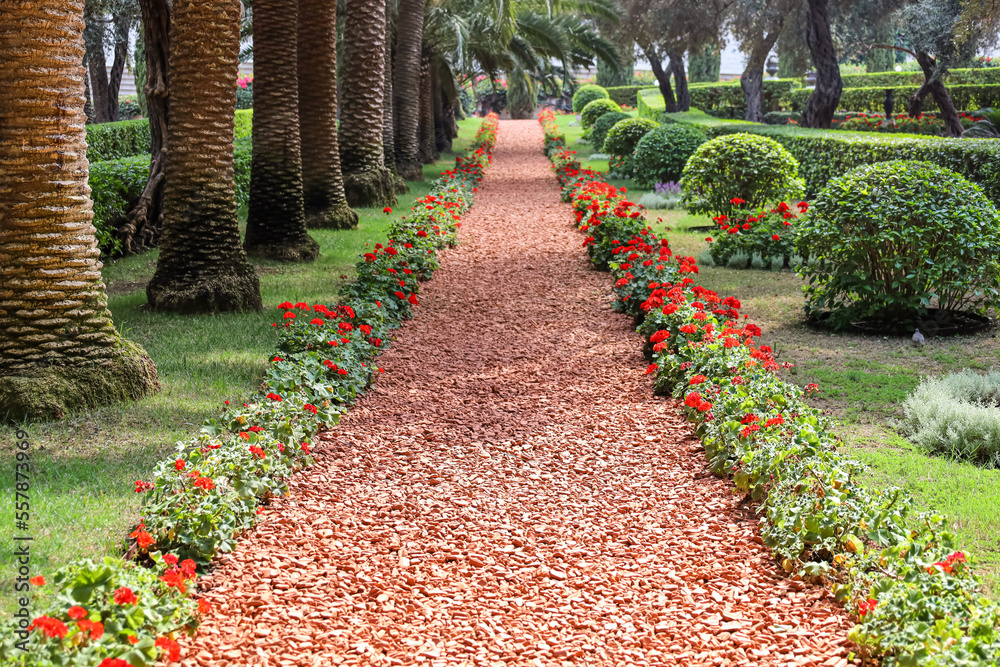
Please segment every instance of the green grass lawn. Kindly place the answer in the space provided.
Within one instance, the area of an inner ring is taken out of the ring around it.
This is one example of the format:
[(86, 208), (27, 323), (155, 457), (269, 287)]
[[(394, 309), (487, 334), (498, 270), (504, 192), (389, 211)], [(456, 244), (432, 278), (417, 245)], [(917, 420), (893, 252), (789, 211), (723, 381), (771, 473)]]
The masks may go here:
[(796, 364), (786, 373), (789, 380), (801, 385), (817, 382), (822, 391), (809, 402), (827, 411), (838, 423), (835, 430), (851, 453), (870, 466), (869, 479), (874, 486), (903, 486), (913, 493), (921, 508), (940, 512), (949, 517), (959, 542), (978, 560), (977, 571), (983, 576), (985, 592), (1000, 600), (1000, 471), (925, 454), (896, 433), (892, 423), (902, 415), (901, 403), (923, 378), (969, 368), (981, 370), (998, 367), (1000, 344), (993, 330), (970, 336), (930, 339), (925, 347), (913, 347), (908, 338), (833, 333), (806, 326), (803, 310), (802, 279), (790, 271), (745, 270), (716, 267), (703, 261), (711, 231), (692, 229), (712, 225), (708, 217), (691, 215), (683, 211), (649, 211), (647, 217), (670, 241), (675, 252), (701, 258), (699, 283), (723, 296), (734, 295), (742, 301), (743, 311), (762, 327), (764, 342), (774, 348), (779, 361)]
[[(438, 163), (424, 166), (425, 182), (410, 184), (410, 192), (401, 196), (393, 214), (384, 214), (381, 209), (359, 209), (360, 225), (355, 231), (311, 230), (321, 247), (321, 257), (312, 264), (288, 265), (256, 260), (265, 310), (260, 313), (201, 316), (183, 316), (145, 312), (145, 284), (154, 272), (157, 252), (110, 262), (103, 271), (115, 324), (125, 336), (143, 345), (157, 365), (161, 390), (139, 402), (74, 413), (62, 421), (27, 425), (33, 463), (31, 493), (32, 574), (48, 574), (78, 556), (96, 558), (120, 552), (128, 531), (139, 519), (139, 504), (133, 482), (148, 475), (157, 461), (169, 454), (176, 442), (191, 436), (204, 419), (220, 409), (224, 400), (236, 400), (254, 394), (277, 342), (271, 323), (277, 321), (276, 306), (283, 301), (335, 304), (339, 288), (353, 274), (353, 265), (368, 243), (384, 242), (391, 220), (410, 210), (413, 200), (428, 193), (431, 181), (454, 164), (454, 154), (445, 154)], [(13, 505), (7, 501), (0, 508), (0, 563), (0, 609), (5, 613), (13, 609), (12, 528), (14, 524)], [(0, 484), (4, 499), (14, 498), (13, 428), (4, 425), (0, 429), (0, 457), (5, 473)], [(455, 150), (462, 150), (471, 142), (481, 120), (462, 120)]]

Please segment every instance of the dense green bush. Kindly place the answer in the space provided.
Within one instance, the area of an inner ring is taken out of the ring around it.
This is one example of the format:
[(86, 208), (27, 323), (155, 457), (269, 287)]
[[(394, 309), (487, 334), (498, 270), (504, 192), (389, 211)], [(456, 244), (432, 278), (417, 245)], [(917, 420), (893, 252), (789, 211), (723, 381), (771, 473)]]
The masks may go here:
[(800, 163), (800, 175), (805, 179), (807, 195), (812, 196), (820, 192), (830, 180), (859, 166), (899, 159), (927, 161), (959, 173), (982, 187), (986, 195), (996, 204), (1000, 205), (1000, 142), (982, 140), (931, 138), (912, 135), (886, 135), (864, 132), (831, 131), (787, 126), (774, 126), (736, 121), (720, 121), (703, 114), (694, 112), (682, 114), (671, 114), (670, 118), (678, 122), (692, 123), (704, 129), (710, 138), (742, 132), (748, 132), (771, 138), (784, 146)]
[(91, 163), (108, 160), (115, 160), (127, 157), (149, 153), (151, 140), (148, 119), (136, 119), (111, 123), (91, 124), (86, 126), (87, 140), (87, 158)]
[(610, 163), (612, 168), (627, 174), (634, 174), (634, 159), (633, 154), (636, 146), (647, 133), (659, 127), (658, 123), (645, 118), (627, 118), (616, 123), (607, 134), (604, 143), (604, 151), (611, 156)]
[(924, 380), (903, 403), (905, 417), (902, 423), (904, 433), (910, 440), (930, 453), (966, 460), (995, 467), (1000, 467), (1000, 401), (1000, 373), (993, 371), (983, 374), (967, 370), (937, 378)]
[(142, 116), (142, 110), (136, 96), (124, 96), (119, 98), (119, 118), (122, 120), (131, 120)]
[(622, 106), (636, 107), (637, 103), (637, 98), (639, 91), (650, 87), (645, 85), (629, 85), (625, 86), (609, 87), (605, 89), (610, 99)]
[(595, 150), (603, 151), (604, 144), (608, 133), (613, 126), (621, 120), (632, 118), (629, 114), (619, 111), (606, 113), (598, 118), (591, 129), (590, 136), (590, 140)]
[[(150, 164), (149, 154), (91, 163), (90, 167), (89, 184), (94, 205), (94, 224), (96, 228), (99, 247), (104, 254), (114, 255), (121, 249), (115, 233), (124, 221), (128, 212), (141, 195), (148, 180)], [(235, 186), (238, 206), (245, 206), (248, 202), (252, 153), (251, 139), (243, 136), (234, 143)]]
[(684, 168), (681, 183), (687, 208), (692, 212), (729, 215), (738, 204), (733, 200), (743, 200), (747, 208), (755, 209), (783, 199), (796, 200), (803, 195), (804, 185), (798, 174), (799, 162), (778, 143), (768, 138), (745, 133), (718, 137), (702, 144), (690, 158)]
[(236, 139), (252, 137), (252, 129), (253, 109), (247, 109), (245, 110), (237, 110), (235, 113), (235, 130), (234, 135)]
[[(745, 97), (739, 80), (730, 82), (721, 82), (690, 85), (691, 106), (704, 111), (715, 109), (733, 109), (737, 116), (744, 117), (746, 108)], [(788, 106), (788, 100), (791, 94), (802, 86), (797, 79), (779, 79), (777, 80), (764, 80), (762, 87), (762, 106), (765, 111), (776, 110)]]
[(572, 97), (572, 106), (574, 113), (581, 113), (583, 109), (587, 104), (596, 99), (607, 99), (609, 96), (605, 88), (592, 84), (587, 84), (579, 88)]
[(680, 124), (667, 124), (650, 131), (636, 145), (634, 159), (636, 180), (644, 187), (651, 187), (656, 183), (680, 180), (683, 169), (689, 158), (707, 139), (703, 131), (693, 126)]
[[(842, 80), (844, 89), (911, 86), (920, 86), (924, 81), (924, 75), (921, 71), (899, 72), (890, 71), (884, 72), (848, 75), (843, 75)], [(1000, 69), (994, 68), (970, 68), (968, 69), (955, 69), (948, 72), (944, 81), (948, 86), (965, 85), (1000, 84)]]
[(800, 273), (810, 281), (806, 289), (806, 313), (812, 318), (829, 317), (830, 324), (840, 329), (859, 321), (874, 322), (909, 332), (934, 307), (938, 308), (938, 323), (962, 311), (983, 312), (1000, 304), (1000, 214), (978, 187), (954, 172), (926, 162), (892, 161), (858, 168), (832, 181), (813, 202), (810, 215), (800, 223), (797, 247), (821, 261), (801, 267)]
[[(948, 90), (958, 111), (970, 111), (986, 107), (1000, 107), (1000, 84), (948, 85)], [(840, 96), (839, 108), (848, 111), (883, 111), (886, 87), (870, 87), (868, 88), (845, 88)], [(905, 110), (906, 101), (919, 89), (919, 85), (893, 86), (896, 109)], [(802, 111), (812, 90), (801, 89), (790, 92), (787, 99), (789, 108), (795, 111)], [(929, 94), (924, 100), (922, 109), (926, 111), (935, 111), (939, 108)]]
[(582, 127), (586, 130), (592, 127), (595, 122), (603, 115), (610, 112), (621, 112), (620, 105), (609, 99), (599, 98), (588, 103), (583, 109), (580, 114), (580, 122)]

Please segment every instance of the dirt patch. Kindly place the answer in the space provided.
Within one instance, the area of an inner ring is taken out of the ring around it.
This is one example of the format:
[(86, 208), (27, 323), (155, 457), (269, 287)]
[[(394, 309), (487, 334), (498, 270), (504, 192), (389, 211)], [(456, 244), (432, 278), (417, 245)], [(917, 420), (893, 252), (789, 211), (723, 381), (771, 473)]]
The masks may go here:
[(113, 281), (106, 286), (106, 291), (108, 295), (117, 295), (126, 294), (141, 290), (145, 290), (148, 280), (141, 281)]

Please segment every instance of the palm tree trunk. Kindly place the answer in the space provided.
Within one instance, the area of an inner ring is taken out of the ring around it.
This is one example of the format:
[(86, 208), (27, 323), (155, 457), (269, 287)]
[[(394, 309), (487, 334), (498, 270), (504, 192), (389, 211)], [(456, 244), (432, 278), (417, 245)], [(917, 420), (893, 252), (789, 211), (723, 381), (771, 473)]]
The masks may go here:
[(385, 0), (350, 0), (346, 10), (343, 79), (343, 93), (339, 141), (347, 202), (356, 207), (378, 207), (395, 204), (396, 200), (392, 174), (385, 168), (382, 141), (384, 86), (385, 12)]
[(140, 347), (120, 337), (108, 311), (89, 193), (84, 106), (83, 0), (0, 0), (0, 127), (4, 128), (0, 149), (0, 200), (5, 204), (0, 210), (0, 420), (59, 418), (72, 409), (140, 398), (158, 387), (155, 365)]
[(420, 111), (420, 155), (423, 163), (433, 163), (438, 156), (435, 144), (434, 127), (434, 118), (432, 96), (432, 88), (433, 84), (429, 59), (425, 56), (421, 59), (420, 76), (420, 93), (419, 97)]
[(336, 62), (337, 54), (336, 3), (325, 0), (299, 0), (298, 50), (299, 118), (306, 227), (348, 229), (357, 227), (358, 215), (347, 203), (342, 176), (337, 136), (337, 105)]
[(395, 193), (400, 194), (408, 192), (409, 188), (404, 179), (398, 175), (395, 154), (395, 132), (393, 86), (393, 46), (394, 40), (392, 26), (392, 15), (395, 9), (393, 0), (386, 0), (387, 19), (386, 24), (386, 40), (384, 66), (383, 119), (383, 159), (385, 165), (392, 175)]
[(157, 245), (162, 227), (162, 219), (168, 109), (168, 78), (170, 10), (169, 0), (139, 0), (142, 17), (144, 56), (146, 71), (144, 90), (151, 137), (151, 154), (150, 175), (142, 195), (129, 212), (126, 222), (116, 232), (125, 254), (137, 254)]
[(443, 103), (443, 95), (438, 74), (432, 64), (432, 107), (434, 122), (435, 149), (438, 154), (449, 148), (450, 138), (446, 136)]
[(258, 278), (240, 243), (234, 181), (233, 150), (240, 7), (239, 0), (205, 0), (173, 3), (170, 33), (170, 114), (167, 132), (163, 225), (158, 262), (154, 275), (147, 288), (148, 305), (156, 310), (184, 313), (205, 313), (256, 310), (262, 308)]
[(319, 244), (308, 235), (305, 224), (302, 171), (297, 70), (298, 0), (258, 0), (254, 4), (254, 116), (252, 130), (253, 147), (247, 228), (244, 245), (248, 255), (289, 262), (314, 261), (319, 253)]
[(397, 41), (393, 91), (395, 105), (396, 141), (395, 150), (398, 173), (405, 179), (415, 181), (423, 179), (422, 164), (420, 153), (420, 105), (420, 79), (416, 74), (420, 71), (424, 9), (424, 0), (400, 0), (397, 24)]
[(454, 115), (455, 110), (454, 105), (448, 98), (443, 87), (440, 87), (438, 92), (441, 98), (442, 130), (442, 134), (444, 145), (441, 152), (453, 152), (452, 140), (457, 136), (457, 126)]

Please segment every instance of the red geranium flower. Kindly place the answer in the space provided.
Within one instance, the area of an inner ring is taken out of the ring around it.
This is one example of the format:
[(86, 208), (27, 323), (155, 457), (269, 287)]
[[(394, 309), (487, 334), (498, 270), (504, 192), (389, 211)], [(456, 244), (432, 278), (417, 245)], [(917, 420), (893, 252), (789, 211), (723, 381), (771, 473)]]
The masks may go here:
[(115, 603), (120, 605), (135, 604), (139, 601), (131, 589), (127, 587), (121, 587), (114, 592), (113, 597)]

